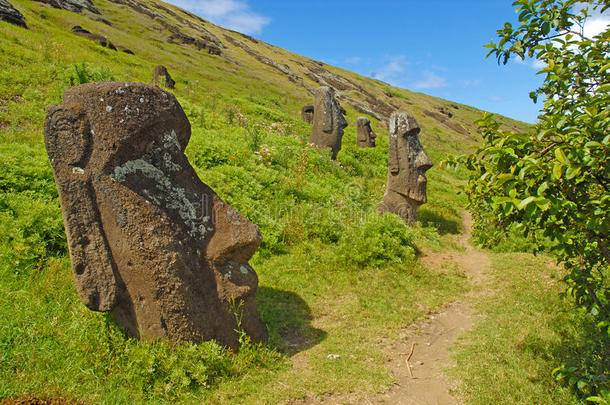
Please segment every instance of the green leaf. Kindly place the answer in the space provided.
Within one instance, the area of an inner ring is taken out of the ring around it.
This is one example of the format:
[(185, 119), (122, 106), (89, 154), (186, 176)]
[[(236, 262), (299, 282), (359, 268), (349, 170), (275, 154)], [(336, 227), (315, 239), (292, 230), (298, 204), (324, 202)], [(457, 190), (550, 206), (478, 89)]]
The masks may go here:
[(581, 170), (581, 167), (577, 167), (569, 166), (566, 171), (566, 179), (570, 180), (579, 175)]
[(564, 165), (563, 164), (558, 162), (557, 164), (556, 162), (553, 168), (553, 177), (558, 180), (562, 177), (562, 169)]
[(538, 188), (537, 191), (537, 195), (540, 196), (547, 190), (549, 186), (547, 182), (543, 182)]
[(535, 202), (539, 209), (540, 209), (543, 211), (547, 211), (550, 207), (551, 202), (547, 199), (542, 197), (539, 197), (535, 199)]
[(529, 196), (521, 201), (517, 206), (517, 208), (521, 210), (525, 208), (525, 207), (535, 200), (535, 197), (531, 196)]
[(608, 64), (607, 64), (601, 67), (598, 72), (600, 74), (602, 74), (606, 72), (606, 70), (610, 69), (610, 63)]
[(545, 36), (549, 34), (551, 26), (549, 21), (545, 21), (542, 25), (542, 32)]
[(563, 164), (566, 164), (567, 162), (567, 158), (564, 152), (561, 148), (556, 148), (555, 151), (555, 156), (557, 160)]

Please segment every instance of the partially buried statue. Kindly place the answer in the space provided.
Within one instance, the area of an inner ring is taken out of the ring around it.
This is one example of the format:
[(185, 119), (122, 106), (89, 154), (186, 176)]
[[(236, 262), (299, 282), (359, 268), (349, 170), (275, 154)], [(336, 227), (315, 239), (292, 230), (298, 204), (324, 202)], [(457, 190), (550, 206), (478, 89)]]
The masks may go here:
[(335, 90), (330, 87), (325, 86), (317, 88), (314, 95), (314, 101), (313, 124), (310, 140), (311, 143), (323, 148), (331, 148), (332, 152), (332, 160), (336, 159), (337, 154), (341, 148), (341, 142), (344, 130), (348, 124), (344, 117), (345, 111), (339, 104), (335, 98)]
[(162, 65), (156, 65), (153, 71), (153, 80), (154, 84), (159, 85), (160, 83), (160, 79), (163, 78), (165, 87), (171, 89), (175, 89), (175, 82), (169, 73), (166, 67)]
[(407, 224), (412, 224), (418, 220), (418, 207), (427, 202), (426, 187), (427, 179), (424, 173), (432, 167), (433, 163), (421, 146), (418, 135), (420, 131), (420, 127), (413, 117), (401, 112), (391, 114), (389, 125), (389, 138), (388, 177), (386, 193), (378, 208), (378, 212), (391, 212), (402, 217)]
[(255, 341), (264, 341), (268, 335), (256, 309), (257, 275), (247, 262), (262, 242), (259, 229), (220, 199), (212, 189), (200, 181), (184, 153), (191, 134), (189, 121), (175, 97), (154, 86), (134, 83), (106, 83), (86, 84), (68, 89), (64, 95), (64, 104), (48, 108), (45, 126), (45, 140), (59, 194), (77, 291), (84, 304), (94, 311), (113, 311), (115, 319), (131, 336), (199, 342), (212, 339), (231, 348), (238, 345), (236, 314), (241, 317), (243, 330)]
[(375, 143), (376, 135), (371, 128), (370, 123), (370, 119), (366, 117), (359, 117), (357, 120), (357, 145), (364, 148), (369, 147), (375, 147)]

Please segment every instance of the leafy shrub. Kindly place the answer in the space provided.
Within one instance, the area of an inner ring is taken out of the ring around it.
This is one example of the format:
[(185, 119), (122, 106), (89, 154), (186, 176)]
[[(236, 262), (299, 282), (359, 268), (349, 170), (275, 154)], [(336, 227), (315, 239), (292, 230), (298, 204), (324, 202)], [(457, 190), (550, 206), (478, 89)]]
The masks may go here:
[(70, 86), (74, 86), (91, 82), (114, 81), (114, 77), (108, 68), (104, 67), (100, 68), (89, 66), (85, 61), (79, 64), (77, 63), (72, 64), (65, 72), (65, 82)]
[(359, 223), (352, 223), (340, 240), (337, 247), (335, 256), (338, 263), (346, 267), (375, 267), (409, 263), (415, 260), (416, 248), (414, 244), (415, 231), (406, 225), (398, 216), (387, 213), (378, 217), (375, 212), (371, 217)]

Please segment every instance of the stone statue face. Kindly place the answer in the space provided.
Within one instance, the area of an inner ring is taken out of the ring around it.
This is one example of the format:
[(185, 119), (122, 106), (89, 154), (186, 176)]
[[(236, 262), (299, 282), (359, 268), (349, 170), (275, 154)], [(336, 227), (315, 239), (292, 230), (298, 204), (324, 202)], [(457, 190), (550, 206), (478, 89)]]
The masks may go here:
[(317, 89), (314, 96), (313, 126), (310, 141), (314, 144), (323, 148), (330, 147), (332, 151), (332, 158), (335, 159), (341, 147), (341, 143), (344, 129), (348, 124), (344, 116), (346, 113), (335, 98), (335, 92), (333, 88), (324, 86)]
[(427, 202), (426, 188), (427, 180), (425, 172), (432, 167), (433, 163), (424, 150), (419, 140), (419, 136), (420, 128), (414, 118), (404, 113), (395, 113), (390, 117), (389, 134), (389, 180), (388, 187), (394, 191), (407, 197), (417, 203), (422, 204)]
[(376, 135), (372, 130), (370, 123), (370, 119), (363, 117), (359, 117), (357, 120), (357, 145), (360, 147), (375, 147), (375, 143)]
[(114, 312), (115, 318), (131, 335), (145, 337), (165, 337), (175, 340), (199, 341), (213, 339), (232, 348), (237, 345), (235, 311), (239, 306), (245, 331), (257, 342), (266, 338), (266, 331), (257, 313), (255, 300), (258, 278), (247, 262), (261, 243), (259, 229), (222, 201), (214, 191), (200, 181), (184, 154), (190, 135), (190, 124), (175, 97), (154, 86), (119, 83), (91, 83), (66, 90), (63, 105), (49, 108), (45, 127), (45, 139), (59, 192), (77, 289), (83, 302), (93, 310)]

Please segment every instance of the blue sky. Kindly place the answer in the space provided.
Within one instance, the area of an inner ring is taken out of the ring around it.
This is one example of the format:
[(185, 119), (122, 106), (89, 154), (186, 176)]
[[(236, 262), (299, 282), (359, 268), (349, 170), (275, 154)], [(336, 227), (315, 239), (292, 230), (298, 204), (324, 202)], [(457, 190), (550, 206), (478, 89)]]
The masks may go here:
[[(293, 52), (387, 82), (393, 85), (458, 102), (528, 122), (534, 122), (541, 104), (534, 104), (527, 95), (541, 83), (542, 75), (536, 75), (538, 65), (532, 61), (510, 61), (508, 65), (498, 65), (495, 59), (487, 59), (483, 45), (497, 38), (495, 33), (507, 20), (516, 23), (516, 15), (511, 0), (387, 0), (311, 0), (305, 1), (283, 0), (172, 0), (168, 2), (187, 9), (218, 25), (246, 33)], [(604, 27), (610, 20), (609, 16), (594, 16), (593, 26)]]

